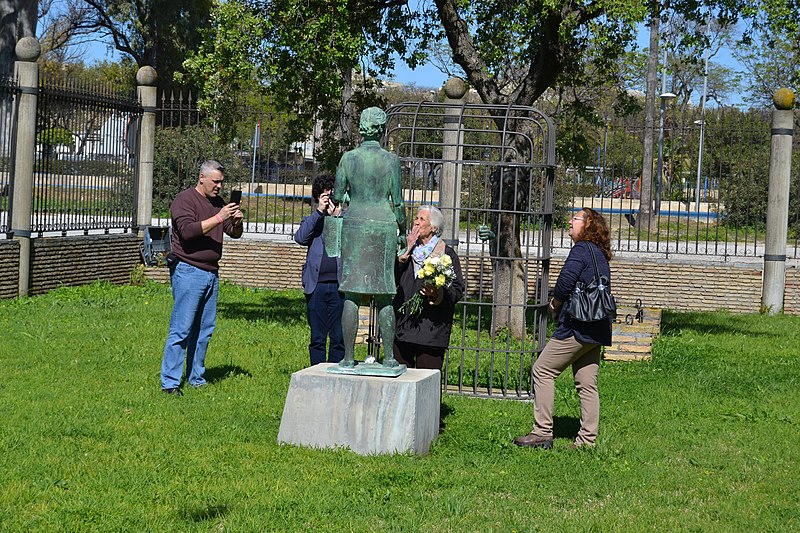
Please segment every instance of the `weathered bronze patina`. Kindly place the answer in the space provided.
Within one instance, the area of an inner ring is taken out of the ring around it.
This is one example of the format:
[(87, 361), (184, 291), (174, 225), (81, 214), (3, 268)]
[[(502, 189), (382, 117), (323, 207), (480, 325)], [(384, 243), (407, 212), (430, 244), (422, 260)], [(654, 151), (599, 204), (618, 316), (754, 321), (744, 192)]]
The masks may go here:
[(394, 263), (396, 255), (398, 230), (405, 235), (405, 213), (401, 187), (399, 158), (394, 154), (380, 147), (379, 141), (386, 123), (386, 113), (378, 107), (363, 109), (360, 120), (360, 131), (364, 141), (361, 145), (343, 155), (338, 166), (333, 194), (333, 202), (342, 202), (347, 192), (350, 201), (342, 221), (341, 237), (342, 281), (340, 289), (346, 296), (342, 319), (346, 355), (339, 365), (342, 369), (355, 367), (354, 348), (358, 322), (358, 307), (370, 296), (374, 296), (378, 309), (384, 356), (383, 369), (395, 369), (390, 374), (395, 375), (400, 366), (394, 358), (392, 349), (395, 331), (395, 318), (391, 300), (396, 291), (394, 276)]

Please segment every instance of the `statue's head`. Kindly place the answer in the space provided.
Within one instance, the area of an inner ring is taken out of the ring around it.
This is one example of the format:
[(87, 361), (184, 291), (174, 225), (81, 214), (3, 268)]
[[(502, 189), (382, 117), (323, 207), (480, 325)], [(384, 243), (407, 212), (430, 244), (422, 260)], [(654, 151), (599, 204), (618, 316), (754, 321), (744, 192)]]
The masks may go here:
[(370, 107), (363, 110), (360, 117), (360, 132), (365, 140), (376, 140), (380, 138), (383, 133), (387, 118), (386, 113), (381, 109), (377, 107)]

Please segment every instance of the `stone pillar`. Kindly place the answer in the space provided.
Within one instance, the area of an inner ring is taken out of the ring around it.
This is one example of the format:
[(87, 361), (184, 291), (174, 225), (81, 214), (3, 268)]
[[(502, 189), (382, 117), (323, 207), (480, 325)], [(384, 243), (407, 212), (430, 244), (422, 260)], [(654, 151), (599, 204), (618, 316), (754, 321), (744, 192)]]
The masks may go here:
[(15, 75), (18, 81), (20, 90), (16, 127), (13, 188), (11, 210), (10, 231), (20, 247), (19, 272), (19, 296), (28, 295), (30, 281), (31, 237), (31, 222), (33, 191), (33, 171), (35, 159), (36, 139), (36, 124), (39, 72), (37, 62), (41, 49), (37, 40), (32, 37), (24, 37), (17, 42), (15, 50), (17, 60), (15, 64)]
[(773, 99), (774, 107), (771, 134), (771, 146), (765, 252), (762, 288), (762, 306), (769, 315), (783, 312), (784, 303), (786, 260), (786, 252), (792, 149), (794, 93), (789, 89), (784, 88), (776, 91)]
[(155, 69), (149, 66), (139, 68), (136, 75), (138, 98), (143, 108), (137, 153), (138, 175), (138, 183), (136, 191), (136, 223), (139, 228), (140, 236), (144, 236), (146, 229), (152, 222), (152, 205), (154, 158), (155, 128), (155, 116), (157, 97), (156, 81), (157, 75)]
[(439, 206), (445, 218), (445, 228), (442, 235), (446, 242), (456, 249), (458, 244), (462, 165), (454, 162), (463, 158), (463, 125), (461, 124), (464, 99), (468, 88), (464, 80), (457, 77), (452, 77), (444, 84), (445, 104), (458, 104), (445, 107), (443, 147), (443, 161), (441, 177), (439, 187)]

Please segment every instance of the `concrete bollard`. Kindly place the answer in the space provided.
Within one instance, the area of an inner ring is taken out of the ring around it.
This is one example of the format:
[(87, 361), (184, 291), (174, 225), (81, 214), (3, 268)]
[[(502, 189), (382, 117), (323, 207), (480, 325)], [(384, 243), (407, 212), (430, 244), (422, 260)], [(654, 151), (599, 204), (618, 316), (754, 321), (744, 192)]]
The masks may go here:
[(794, 93), (788, 89), (779, 89), (772, 98), (775, 105), (771, 135), (771, 146), (765, 252), (762, 285), (762, 307), (771, 315), (782, 312), (784, 305), (786, 262), (786, 242), (787, 234), (792, 150)]
[(17, 117), (15, 151), (15, 160), (10, 231), (20, 247), (19, 274), (19, 284), (18, 295), (23, 296), (28, 294), (30, 283), (31, 245), (31, 222), (33, 191), (33, 170), (35, 161), (37, 104), (39, 77), (39, 71), (37, 62), (41, 49), (37, 40), (32, 37), (24, 37), (17, 42), (15, 50), (17, 58), (15, 65), (15, 75), (18, 81), (20, 90)]
[(155, 131), (155, 116), (157, 97), (157, 90), (156, 85), (157, 75), (156, 70), (149, 66), (144, 66), (138, 70), (136, 76), (138, 97), (143, 109), (143, 114), (140, 127), (139, 144), (137, 151), (138, 174), (136, 218), (140, 236), (143, 237), (147, 227), (152, 223), (152, 205)]
[(459, 104), (459, 107), (446, 107), (444, 121), (442, 174), (439, 186), (440, 191), (439, 206), (445, 218), (445, 227), (442, 235), (446, 243), (457, 249), (458, 243), (460, 199), (461, 193), (461, 175), (462, 165), (455, 162), (462, 158), (463, 146), (462, 105), (468, 88), (466, 83), (461, 78), (453, 77), (444, 84), (444, 91), (446, 96), (445, 103), (452, 104)]

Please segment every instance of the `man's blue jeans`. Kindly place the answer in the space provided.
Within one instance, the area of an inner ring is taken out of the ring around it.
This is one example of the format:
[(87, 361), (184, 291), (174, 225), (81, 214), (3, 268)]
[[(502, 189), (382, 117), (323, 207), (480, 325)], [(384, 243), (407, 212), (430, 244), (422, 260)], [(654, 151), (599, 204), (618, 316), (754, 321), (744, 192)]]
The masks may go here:
[(170, 327), (164, 350), (161, 373), (161, 389), (175, 388), (180, 386), (185, 356), (186, 364), (186, 374), (189, 385), (197, 387), (205, 384), (204, 374), (205, 368), (204, 363), (208, 345), (215, 326), (218, 289), (218, 273), (203, 270), (181, 261), (177, 265), (171, 274), (171, 280), (174, 303), (170, 321)]
[(344, 343), (342, 327), (342, 315), (344, 296), (338, 289), (338, 283), (318, 283), (311, 294), (306, 295), (307, 305), (307, 317), (311, 332), (311, 340), (309, 346), (310, 359), (311, 365), (326, 362), (326, 347), (329, 336), (330, 344), (327, 354), (327, 362), (339, 363), (344, 358)]

